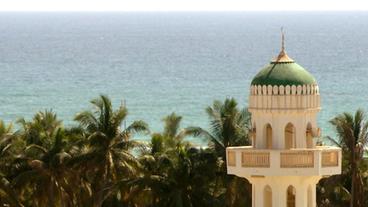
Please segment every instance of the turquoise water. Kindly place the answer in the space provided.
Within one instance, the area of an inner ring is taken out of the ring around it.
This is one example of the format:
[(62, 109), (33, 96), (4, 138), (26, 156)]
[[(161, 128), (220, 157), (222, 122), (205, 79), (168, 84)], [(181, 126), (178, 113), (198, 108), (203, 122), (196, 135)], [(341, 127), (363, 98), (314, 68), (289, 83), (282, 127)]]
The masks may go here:
[(250, 81), (257, 71), (269, 62), (272, 57), (278, 54), (280, 46), (280, 26), (286, 29), (286, 48), (290, 56), (314, 75), (319, 83), (322, 96), (323, 109), (320, 114), (319, 121), (325, 135), (332, 134), (328, 121), (335, 115), (344, 111), (353, 111), (360, 107), (368, 110), (368, 13), (358, 12), (279, 12), (189, 13), (155, 13), (0, 13), (0, 118), (12, 122), (22, 115), (29, 119), (36, 111), (52, 108), (67, 125), (73, 125), (72, 117), (79, 111), (89, 108), (89, 100), (102, 93), (110, 96), (116, 107), (125, 99), (130, 112), (128, 122), (135, 119), (143, 119), (149, 123), (153, 131), (162, 130), (161, 117), (174, 111), (183, 116), (183, 126), (194, 125), (207, 127), (208, 120), (204, 110), (214, 100), (235, 97), (241, 106), (246, 106)]

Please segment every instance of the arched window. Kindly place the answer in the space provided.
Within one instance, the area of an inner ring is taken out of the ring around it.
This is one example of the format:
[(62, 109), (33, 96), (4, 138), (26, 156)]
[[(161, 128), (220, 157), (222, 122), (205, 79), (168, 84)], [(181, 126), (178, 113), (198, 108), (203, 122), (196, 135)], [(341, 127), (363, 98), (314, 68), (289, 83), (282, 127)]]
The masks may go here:
[(312, 127), (311, 123), (308, 123), (306, 131), (306, 144), (307, 148), (313, 148), (313, 140), (312, 131)]
[(272, 132), (272, 128), (270, 124), (267, 124), (265, 127), (265, 134), (266, 148), (268, 149), (272, 149), (272, 136), (273, 136)]
[(295, 128), (293, 124), (289, 123), (288, 123), (285, 128), (285, 149), (295, 148)]
[(287, 189), (287, 205), (285, 206), (290, 207), (295, 207), (296, 205), (295, 203), (296, 191), (295, 187), (294, 187), (290, 185)]
[(272, 191), (271, 187), (267, 185), (266, 187), (265, 185), (264, 192), (264, 207), (272, 207)]
[(313, 190), (311, 185), (309, 185), (307, 195), (307, 207), (311, 207), (313, 206), (313, 202), (315, 202), (313, 198)]

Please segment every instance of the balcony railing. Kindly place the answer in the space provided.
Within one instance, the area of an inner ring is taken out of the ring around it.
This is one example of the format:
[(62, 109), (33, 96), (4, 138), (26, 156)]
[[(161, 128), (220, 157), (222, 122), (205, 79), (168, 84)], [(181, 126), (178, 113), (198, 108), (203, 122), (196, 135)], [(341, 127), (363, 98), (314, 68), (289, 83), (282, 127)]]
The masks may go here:
[(327, 152), (322, 152), (322, 167), (325, 167), (338, 166), (338, 151), (325, 151)]
[(341, 171), (341, 149), (334, 147), (318, 147), (310, 149), (293, 149), (281, 150), (255, 149), (251, 147), (229, 147), (227, 150), (227, 158), (228, 172), (231, 174), (237, 174), (245, 175), (249, 174), (254, 175), (300, 175), (328, 175), (335, 174)]
[(280, 167), (283, 168), (313, 168), (314, 166), (314, 153), (311, 151), (299, 151), (295, 152), (281, 152), (280, 154), (281, 158)]
[(236, 157), (235, 157), (236, 155), (234, 151), (228, 151), (227, 154), (227, 165), (230, 166), (236, 166)]
[(266, 168), (270, 167), (270, 156), (269, 152), (242, 152), (242, 166), (245, 167), (266, 167)]

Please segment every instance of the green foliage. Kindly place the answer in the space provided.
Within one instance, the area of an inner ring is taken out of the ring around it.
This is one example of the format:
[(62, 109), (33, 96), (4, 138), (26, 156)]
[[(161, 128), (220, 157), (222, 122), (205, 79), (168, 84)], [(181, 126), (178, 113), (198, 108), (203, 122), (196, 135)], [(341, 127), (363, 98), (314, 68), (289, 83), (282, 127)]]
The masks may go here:
[[(124, 105), (114, 109), (109, 98), (103, 95), (91, 101), (92, 109), (77, 114), (74, 119), (78, 125), (65, 128), (54, 112), (47, 110), (37, 113), (29, 120), (22, 118), (17, 121), (18, 126), (14, 132), (12, 124), (6, 124), (0, 119), (0, 206), (34, 207), (162, 207), (251, 206), (251, 186), (245, 179), (227, 174), (225, 149), (229, 146), (249, 145), (250, 114), (245, 109), (239, 109), (235, 100), (216, 101), (206, 109), (210, 123), (209, 130), (197, 127), (180, 128), (182, 117), (173, 112), (162, 119), (164, 125), (163, 131), (150, 134), (151, 139), (147, 142), (140, 142), (133, 138), (138, 134), (149, 134), (148, 125), (139, 119), (123, 126), (128, 115), (128, 110)], [(354, 116), (347, 113), (338, 116), (331, 121), (337, 132), (335, 143), (344, 149), (343, 174), (322, 179), (317, 188), (317, 196), (318, 206), (347, 206), (357, 196), (368, 193), (368, 162), (362, 155), (367, 143), (368, 125), (363, 113), (359, 110)], [(198, 147), (187, 141), (187, 136), (200, 138), (208, 141), (208, 146)], [(361, 196), (361, 206), (367, 206), (368, 196)], [(353, 185), (358, 185), (353, 193)]]
[(202, 138), (209, 141), (209, 146), (213, 148), (218, 154), (218, 155), (224, 159), (226, 158), (225, 151), (227, 146), (234, 146), (249, 145), (248, 133), (250, 128), (250, 115), (246, 108), (242, 109), (238, 109), (236, 100), (232, 98), (233, 99), (227, 99), (223, 102), (218, 101), (214, 101), (213, 106), (206, 109), (208, 115), (210, 120), (210, 131), (208, 131), (199, 127), (189, 127), (183, 132), (187, 135), (189, 135)]
[(334, 126), (337, 136), (336, 140), (328, 136), (327, 139), (342, 148), (343, 155), (342, 166), (342, 174), (321, 180), (319, 187), (320, 193), (320, 199), (317, 201), (323, 206), (348, 206), (350, 202), (350, 207), (358, 207), (367, 206), (368, 204), (364, 197), (367, 191), (363, 188), (368, 184), (365, 175), (368, 171), (367, 165), (363, 158), (364, 152), (368, 145), (368, 121), (363, 111), (358, 109), (354, 115), (346, 112), (338, 115), (329, 122)]
[[(210, 131), (197, 127), (189, 127), (184, 130), (184, 134), (202, 138), (209, 141), (209, 146), (218, 157), (219, 159), (219, 164), (216, 170), (218, 175), (215, 192), (219, 197), (223, 197), (226, 206), (251, 206), (251, 187), (249, 183), (243, 179), (233, 176), (227, 175), (226, 162), (226, 147), (235, 146), (250, 145), (249, 137), (250, 123), (250, 115), (246, 108), (242, 109), (238, 109), (236, 99), (226, 99), (224, 102), (214, 101), (212, 107), (208, 107), (206, 110), (210, 120)], [(225, 189), (216, 189), (222, 187)]]
[(193, 147), (190, 143), (183, 141), (185, 135), (182, 131), (179, 132), (181, 117), (173, 113), (164, 118), (164, 131), (161, 133), (156, 133), (152, 134), (151, 142), (146, 150), (142, 151), (140, 158), (140, 162), (142, 165), (142, 175), (129, 182), (129, 186), (133, 186), (136, 193), (133, 197), (138, 197), (141, 201), (138, 206), (171, 206), (175, 207), (208, 206), (217, 206), (218, 200), (213, 194), (213, 184), (216, 178), (217, 158), (215, 154), (209, 149), (201, 149)]

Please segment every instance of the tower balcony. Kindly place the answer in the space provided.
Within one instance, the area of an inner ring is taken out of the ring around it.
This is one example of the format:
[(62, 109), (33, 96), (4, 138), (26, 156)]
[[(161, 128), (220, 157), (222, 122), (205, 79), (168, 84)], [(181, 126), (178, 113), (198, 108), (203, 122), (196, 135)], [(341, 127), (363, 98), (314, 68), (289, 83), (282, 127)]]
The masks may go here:
[(283, 150), (271, 149), (256, 149), (251, 146), (243, 146), (239, 147), (229, 147), (226, 149), (227, 163), (227, 170), (228, 174), (233, 174), (240, 177), (261, 176), (327, 176), (341, 173), (341, 149), (337, 147), (324, 146), (312, 148), (303, 148)]

